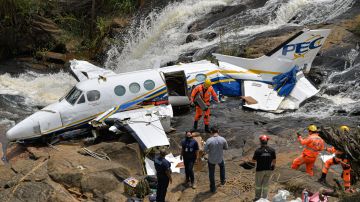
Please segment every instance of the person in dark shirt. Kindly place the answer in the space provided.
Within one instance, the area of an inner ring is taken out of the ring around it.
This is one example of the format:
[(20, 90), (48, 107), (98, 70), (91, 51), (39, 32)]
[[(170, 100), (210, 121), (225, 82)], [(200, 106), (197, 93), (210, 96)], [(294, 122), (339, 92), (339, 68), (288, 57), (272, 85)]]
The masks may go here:
[(269, 138), (267, 135), (261, 135), (259, 138), (261, 146), (255, 152), (253, 158), (253, 162), (256, 162), (255, 188), (255, 197), (254, 201), (256, 201), (261, 198), (262, 198), (266, 199), (268, 194), (268, 186), (271, 175), (273, 170), (274, 170), (276, 162), (276, 157), (275, 150), (267, 145)]
[(182, 140), (181, 145), (182, 145), (182, 149), (180, 159), (183, 159), (185, 168), (185, 176), (186, 174), (185, 184), (187, 184), (191, 181), (191, 186), (194, 190), (196, 187), (194, 183), (194, 176), (193, 167), (198, 158), (199, 148), (198, 143), (192, 138), (192, 134), (190, 131), (186, 131), (185, 134), (185, 139)]
[(165, 157), (167, 153), (165, 149), (161, 149), (160, 151), (160, 155), (159, 156), (155, 158), (154, 164), (155, 166), (158, 183), (157, 184), (156, 201), (159, 202), (165, 202), (165, 199), (167, 190), (169, 183), (172, 183), (171, 170), (171, 166), (170, 162), (165, 159)]

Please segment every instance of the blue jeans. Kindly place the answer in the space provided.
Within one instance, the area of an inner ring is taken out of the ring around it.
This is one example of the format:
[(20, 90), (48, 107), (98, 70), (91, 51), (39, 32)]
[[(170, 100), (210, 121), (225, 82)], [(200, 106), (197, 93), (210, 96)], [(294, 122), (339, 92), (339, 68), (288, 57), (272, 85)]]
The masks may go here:
[[(216, 191), (215, 180), (215, 168), (216, 164), (211, 164), (213, 163), (208, 162), (209, 175), (210, 185), (210, 190), (211, 192), (215, 192)], [(225, 165), (223, 160), (222, 162), (218, 164), (220, 168), (220, 178), (221, 184), (225, 184)]]
[(184, 164), (185, 168), (186, 180), (188, 182), (190, 181), (193, 185), (194, 183), (194, 175), (193, 168), (195, 161), (195, 159), (188, 159), (184, 158)]

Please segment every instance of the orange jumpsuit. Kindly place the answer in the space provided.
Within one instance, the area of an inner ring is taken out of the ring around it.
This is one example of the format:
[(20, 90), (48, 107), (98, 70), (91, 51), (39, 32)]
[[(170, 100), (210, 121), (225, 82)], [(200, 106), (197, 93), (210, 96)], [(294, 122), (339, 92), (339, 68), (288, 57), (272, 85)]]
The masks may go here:
[[(201, 97), (207, 106), (210, 106), (210, 101), (211, 95), (218, 103), (219, 101), (217, 95), (214, 90), (212, 86), (209, 86), (206, 90), (203, 85), (203, 84), (196, 86), (193, 90), (191, 94), (191, 101), (194, 102), (195, 97), (199, 92)], [(210, 108), (209, 108), (205, 111), (204, 116), (204, 123), (205, 125), (209, 125), (210, 123)], [(203, 111), (199, 106), (196, 106), (196, 111), (194, 119), (197, 121), (202, 117)]]
[(313, 176), (314, 175), (313, 171), (313, 167), (319, 152), (323, 150), (324, 148), (324, 142), (320, 136), (316, 133), (313, 133), (304, 139), (300, 136), (298, 138), (299, 142), (303, 145), (305, 145), (305, 147), (301, 155), (294, 160), (291, 167), (293, 169), (297, 169), (301, 166), (299, 165), (305, 164), (306, 166), (306, 171), (309, 175)]
[(335, 164), (341, 163), (341, 165), (343, 169), (342, 177), (344, 181), (344, 185), (345, 189), (351, 188), (350, 187), (350, 173), (351, 169), (350, 167), (349, 160), (344, 152), (336, 150), (334, 147), (333, 147), (325, 149), (330, 153), (335, 154), (335, 157), (332, 158), (326, 161), (325, 164), (324, 168), (322, 169), (322, 173), (327, 174), (330, 167)]

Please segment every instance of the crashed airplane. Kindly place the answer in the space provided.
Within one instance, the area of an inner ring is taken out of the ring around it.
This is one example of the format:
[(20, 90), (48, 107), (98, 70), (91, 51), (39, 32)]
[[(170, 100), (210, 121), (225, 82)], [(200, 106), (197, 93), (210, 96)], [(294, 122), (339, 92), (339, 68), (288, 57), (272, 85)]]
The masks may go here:
[[(241, 58), (217, 54), (213, 54), (218, 61), (219, 66), (208, 61), (202, 61), (159, 68), (117, 74), (112, 71), (95, 66), (85, 61), (71, 60), (71, 69), (74, 76), (79, 82), (62, 98), (57, 102), (50, 105), (33, 114), (17, 124), (6, 133), (6, 137), (10, 141), (24, 140), (59, 134), (82, 127), (88, 127), (106, 123), (110, 119), (120, 120), (122, 127), (129, 126), (136, 135), (136, 139), (141, 140), (143, 149), (147, 149), (160, 144), (152, 144), (148, 134), (155, 135), (157, 130), (161, 137), (161, 145), (169, 144), (164, 132), (170, 127), (168, 119), (173, 116), (170, 105), (175, 106), (189, 105), (189, 93), (193, 87), (204, 82), (206, 78), (211, 79), (215, 91), (221, 96), (243, 96), (248, 102), (243, 106), (251, 109), (276, 112), (288, 109), (297, 109), (304, 100), (316, 94), (318, 90), (305, 78), (303, 73), (309, 72), (314, 59), (330, 32), (327, 28), (318, 30), (304, 30), (298, 33), (264, 56), (254, 59)], [(151, 106), (169, 104), (169, 106)], [(115, 133), (118, 128), (111, 128)], [(146, 133), (149, 129), (152, 133)]]

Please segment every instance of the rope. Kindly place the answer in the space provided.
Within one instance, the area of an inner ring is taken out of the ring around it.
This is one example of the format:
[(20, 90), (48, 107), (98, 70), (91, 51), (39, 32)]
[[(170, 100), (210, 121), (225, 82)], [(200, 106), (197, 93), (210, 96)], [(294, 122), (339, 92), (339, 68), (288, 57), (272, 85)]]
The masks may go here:
[(82, 147), (82, 150), (92, 157), (100, 160), (107, 160), (111, 161), (110, 157), (105, 153), (103, 151), (102, 154), (97, 153), (90, 150), (84, 147), (83, 149)]
[[(11, 193), (11, 195), (15, 195), (14, 194), (20, 185), (21, 182), (25, 181), (26, 178), (34, 172), (41, 167), (46, 163), (47, 163), (48, 159), (46, 158), (44, 158), (39, 164), (34, 167), (25, 175), (18, 181), (16, 186), (14, 188)], [(9, 197), (6, 201), (8, 202), (9, 201), (11, 197)]]

